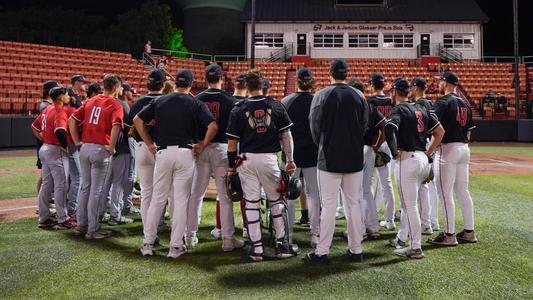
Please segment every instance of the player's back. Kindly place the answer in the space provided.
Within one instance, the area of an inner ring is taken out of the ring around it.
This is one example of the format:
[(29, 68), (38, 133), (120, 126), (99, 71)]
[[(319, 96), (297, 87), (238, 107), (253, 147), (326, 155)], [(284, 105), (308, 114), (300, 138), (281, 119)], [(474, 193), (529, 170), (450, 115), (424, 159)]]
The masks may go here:
[[(103, 95), (97, 95), (89, 100), (80, 107), (84, 116), (82, 121), (83, 121), (82, 141), (86, 143), (105, 144), (109, 143), (111, 129), (114, 125), (118, 125), (122, 126), (123, 114), (123, 108), (117, 100), (111, 97)], [(76, 118), (77, 113), (73, 113), (73, 117)]]
[[(196, 99), (206, 104), (206, 105), (213, 115), (218, 125), (219, 129), (212, 142), (215, 143), (227, 143), (226, 129), (228, 124), (230, 113), (236, 103), (236, 99), (222, 90), (210, 88), (196, 96)], [(198, 139), (204, 139), (207, 128), (200, 125)]]
[(367, 100), (369, 104), (374, 106), (378, 111), (386, 117), (388, 117), (390, 114), (394, 106), (391, 98), (384, 95), (376, 95), (372, 96), (369, 96)]
[(467, 143), (468, 141), (467, 132), (475, 128), (475, 124), (473, 123), (471, 110), (467, 103), (454, 93), (451, 93), (438, 99), (433, 107), (435, 113), (438, 117), (445, 131), (442, 143), (453, 143), (458, 142)]

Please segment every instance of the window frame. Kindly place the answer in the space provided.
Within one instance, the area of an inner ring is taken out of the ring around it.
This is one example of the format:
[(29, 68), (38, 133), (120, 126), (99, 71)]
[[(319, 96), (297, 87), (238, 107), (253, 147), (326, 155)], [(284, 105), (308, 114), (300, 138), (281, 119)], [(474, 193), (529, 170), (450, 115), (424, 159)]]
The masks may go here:
[[(382, 44), (383, 49), (410, 49), (414, 48), (414, 33), (384, 33), (383, 36), (383, 40), (381, 44)], [(410, 43), (407, 43), (406, 40), (409, 40), (409, 36), (410, 38)], [(392, 46), (388, 46), (387, 44), (392, 44)], [(390, 40), (390, 43), (385, 41)], [(390, 38), (386, 37), (390, 35)], [(401, 42), (398, 41), (401, 39)]]
[[(344, 33), (314, 33), (313, 36), (313, 48), (322, 49), (339, 49), (344, 48)], [(321, 39), (322, 40), (317, 43), (317, 38)], [(339, 44), (339, 40), (340, 38), (340, 42)]]
[(284, 33), (265, 32), (261, 32), (259, 33), (255, 33), (254, 40), (254, 46), (258, 48), (282, 48), (284, 45)]

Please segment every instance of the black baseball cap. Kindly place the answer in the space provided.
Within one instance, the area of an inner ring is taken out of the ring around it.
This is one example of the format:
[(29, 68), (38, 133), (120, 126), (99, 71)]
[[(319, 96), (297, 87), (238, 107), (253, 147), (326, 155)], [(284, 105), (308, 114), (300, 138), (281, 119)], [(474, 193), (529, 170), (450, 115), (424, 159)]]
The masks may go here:
[(297, 72), (297, 79), (302, 80), (311, 80), (313, 79), (313, 75), (312, 71), (305, 67), (300, 69)]
[(341, 59), (334, 59), (331, 64), (330, 68), (330, 72), (333, 74), (343, 75), (348, 73), (348, 65), (345, 60)]
[(411, 86), (414, 86), (425, 89), (427, 85), (426, 80), (422, 78), (418, 77), (415, 77), (411, 82)]
[(67, 94), (67, 88), (59, 86), (52, 88), (49, 93), (52, 100), (54, 101), (58, 99), (61, 96), (65, 94)]
[(124, 92), (131, 91), (131, 86), (128, 84), (124, 84), (122, 85), (123, 89)]
[(182, 69), (178, 71), (176, 75), (176, 83), (177, 87), (186, 87), (192, 84), (192, 83), (194, 79), (192, 72), (188, 69)]
[(263, 79), (263, 83), (262, 88), (265, 89), (270, 89), (271, 87), (271, 83), (270, 81), (265, 79), (264, 81)]
[(163, 71), (159, 69), (154, 69), (156, 70), (151, 71), (148, 76), (148, 80), (151, 81), (162, 82), (166, 81), (166, 75)]
[(71, 84), (73, 84), (78, 81), (86, 82), (85, 81), (85, 79), (83, 75), (79, 74), (75, 75), (71, 78)]
[(459, 81), (459, 79), (457, 75), (454, 72), (450, 71), (445, 71), (447, 72), (442, 73), (440, 80), (441, 78), (441, 80), (454, 85), (458, 85)]
[(88, 87), (87, 91), (88, 93), (99, 94), (101, 91), (102, 90), (100, 84), (98, 83), (93, 83)]
[(43, 87), (43, 92), (46, 92), (44, 93), (49, 94), (49, 92), (51, 89), (59, 86), (59, 84), (58, 82), (53, 80), (49, 80), (49, 81), (44, 82)]
[(246, 75), (243, 73), (241, 73), (237, 75), (235, 79), (237, 83), (241, 84), (245, 84), (246, 79)]
[(398, 79), (394, 80), (392, 88), (393, 89), (407, 93), (408, 93), (410, 89), (409, 82), (404, 78), (396, 78)]
[(372, 73), (370, 76), (370, 83), (375, 86), (378, 85), (379, 85), (383, 86), (385, 83), (385, 78), (383, 74), (381, 73)]
[(207, 81), (217, 81), (221, 78), (222, 74), (222, 68), (217, 64), (212, 64), (208, 66), (207, 65), (205, 72), (205, 76)]

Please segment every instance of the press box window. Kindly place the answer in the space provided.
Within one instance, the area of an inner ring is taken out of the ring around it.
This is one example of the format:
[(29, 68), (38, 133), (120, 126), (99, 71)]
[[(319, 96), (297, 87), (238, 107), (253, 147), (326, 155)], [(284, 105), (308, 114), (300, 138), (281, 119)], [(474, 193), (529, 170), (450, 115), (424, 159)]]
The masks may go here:
[(314, 34), (314, 43), (313, 43), (315, 48), (342, 48), (343, 46), (343, 34)]
[(378, 34), (350, 34), (349, 37), (349, 47), (352, 48), (378, 48)]
[(386, 48), (413, 48), (413, 34), (384, 34), (383, 47)]
[(443, 40), (445, 49), (446, 48), (466, 49), (470, 49), (474, 47), (474, 35), (472, 34), (444, 34), (444, 38)]
[(284, 43), (283, 42), (283, 33), (256, 33), (255, 36), (255, 43), (256, 47), (275, 48), (279, 48), (283, 47)]

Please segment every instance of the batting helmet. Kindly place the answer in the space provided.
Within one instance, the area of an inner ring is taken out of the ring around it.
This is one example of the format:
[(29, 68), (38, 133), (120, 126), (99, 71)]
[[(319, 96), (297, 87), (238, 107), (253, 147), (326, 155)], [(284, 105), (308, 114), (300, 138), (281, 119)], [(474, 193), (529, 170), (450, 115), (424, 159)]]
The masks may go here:
[(282, 170), (281, 172), (280, 193), (284, 194), (286, 199), (290, 200), (294, 200), (298, 198), (301, 194), (302, 186), (300, 179), (292, 176), (287, 172)]

